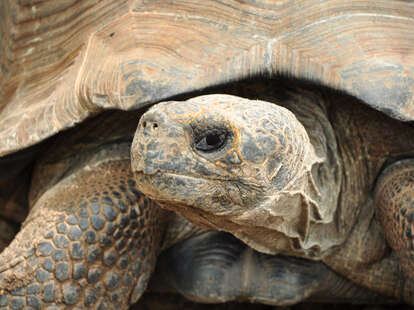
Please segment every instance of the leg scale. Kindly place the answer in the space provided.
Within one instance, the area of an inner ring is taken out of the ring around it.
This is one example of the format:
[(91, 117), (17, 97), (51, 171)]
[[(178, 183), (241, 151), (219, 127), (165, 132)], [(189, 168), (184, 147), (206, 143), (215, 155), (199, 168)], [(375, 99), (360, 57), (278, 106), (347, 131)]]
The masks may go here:
[[(414, 159), (407, 159), (396, 162), (385, 169), (378, 179), (375, 191), (375, 200), (377, 208), (377, 216), (383, 228), (386, 239), (398, 258), (400, 263), (401, 269), (405, 277), (407, 289), (412, 286), (409, 280), (414, 278)], [(408, 302), (413, 303), (413, 300), (407, 300)]]

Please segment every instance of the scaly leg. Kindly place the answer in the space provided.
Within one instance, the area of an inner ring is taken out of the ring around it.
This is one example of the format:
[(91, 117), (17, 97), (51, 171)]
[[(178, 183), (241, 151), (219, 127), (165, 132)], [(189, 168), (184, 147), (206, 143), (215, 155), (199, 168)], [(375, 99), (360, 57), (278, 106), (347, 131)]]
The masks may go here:
[(129, 159), (107, 161), (99, 164), (93, 163), (86, 163), (83, 168), (64, 178), (40, 196), (33, 207), (21, 230), (10, 245), (0, 256), (0, 309), (125, 309), (139, 298), (145, 289), (150, 275), (153, 270), (159, 250), (164, 228), (162, 210), (136, 190), (130, 168)]
[(402, 271), (407, 282), (404, 294), (404, 299), (408, 302), (412, 304), (414, 303), (412, 278), (414, 278), (414, 159), (408, 159), (399, 161), (386, 168), (379, 178), (375, 190), (375, 196), (377, 208), (377, 215), (383, 227), (385, 236), (389, 244), (395, 253), (399, 260)]

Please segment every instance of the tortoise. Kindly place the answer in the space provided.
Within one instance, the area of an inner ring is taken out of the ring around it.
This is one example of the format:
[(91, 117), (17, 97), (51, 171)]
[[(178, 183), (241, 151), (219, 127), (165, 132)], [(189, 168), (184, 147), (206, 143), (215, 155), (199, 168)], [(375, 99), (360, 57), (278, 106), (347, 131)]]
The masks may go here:
[(295, 86), (276, 87), (273, 80), (258, 84), (249, 82), (237, 87), (237, 96), (230, 94), (208, 94), (181, 101), (168, 101), (155, 105), (141, 117), (131, 149), (132, 167), (139, 191), (165, 208), (176, 212), (199, 227), (229, 232), (257, 251), (273, 255), (280, 254), (323, 262), (332, 269), (353, 282), (377, 292), (414, 304), (412, 283), (414, 243), (412, 237), (414, 189), (414, 125), (395, 120), (344, 95)]
[[(206, 231), (163, 209), (140, 193), (137, 186), (145, 193), (149, 190), (139, 177), (137, 185), (130, 167), (130, 146), (140, 115), (150, 105), (174, 96), (190, 97), (191, 92), (256, 76), (273, 78), (283, 75), (344, 92), (335, 99), (348, 98), (344, 105), (354, 107), (353, 101), (360, 100), (358, 110), (364, 104), (387, 114), (371, 114), (392, 128), (389, 132), (404, 132), (408, 148), (410, 125), (402, 124), (414, 119), (412, 92), (413, 79), (412, 32), (414, 7), (408, 2), (396, 1), (313, 1), (204, 1), (149, 2), (135, 1), (69, 1), (62, 3), (32, 0), (9, 0), (0, 2), (1, 107), (0, 118), (0, 152), (3, 216), (20, 222), (26, 204), (30, 204), (30, 212), (19, 233), (0, 257), (0, 309), (30, 308), (125, 308), (140, 297), (146, 286), (159, 251), (185, 238), (191, 238), (166, 252), (165, 260), (172, 270), (161, 270), (171, 278), (173, 288), (196, 301), (221, 302), (235, 298), (277, 304), (296, 303), (309, 297), (342, 300), (383, 301), (378, 293), (411, 303), (409, 281), (402, 297), (386, 281), (405, 282), (398, 269), (399, 264), (381, 234), (383, 230), (375, 223), (374, 234), (357, 248), (361, 257), (374, 260), (376, 254), (389, 254), (389, 269), (366, 264), (356, 265), (347, 256), (319, 262), (318, 250), (296, 257), (272, 255), (275, 251), (248, 241), (255, 251), (224, 232)], [(293, 93), (282, 82), (279, 94), (269, 90), (268, 82), (252, 83), (222, 89), (218, 91), (239, 95), (275, 98), (297, 96), (313, 98), (323, 106), (327, 100), (319, 92), (299, 87)], [(356, 240), (347, 237), (356, 218), (367, 219), (362, 212), (374, 212), (368, 207), (342, 214), (342, 218), (351, 222), (341, 228), (343, 233), (326, 240), (346, 254), (355, 249)], [(249, 265), (267, 280), (265, 285), (258, 285), (263, 278), (248, 277), (241, 287), (235, 285), (234, 270), (243, 270)], [(371, 280), (369, 269), (383, 277), (382, 281)], [(211, 224), (217, 230), (229, 230), (226, 223)], [(182, 214), (201, 224), (197, 217), (177, 209)], [(148, 193), (157, 201), (164, 197)], [(307, 100), (299, 105), (306, 111)], [(132, 151), (135, 166), (138, 154)], [(141, 120), (138, 134), (146, 121)], [(188, 269), (182, 268), (182, 262), (187, 262)], [(228, 291), (221, 290), (228, 283)]]

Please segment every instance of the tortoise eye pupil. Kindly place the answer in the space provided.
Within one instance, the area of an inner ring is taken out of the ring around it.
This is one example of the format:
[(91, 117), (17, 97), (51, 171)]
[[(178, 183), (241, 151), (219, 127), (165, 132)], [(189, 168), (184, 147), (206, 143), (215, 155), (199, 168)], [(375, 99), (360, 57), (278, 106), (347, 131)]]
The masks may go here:
[(223, 132), (219, 132), (215, 133), (209, 133), (202, 136), (195, 144), (195, 148), (200, 151), (206, 152), (210, 152), (218, 150), (226, 143), (227, 133)]
[(216, 134), (210, 134), (206, 136), (206, 141), (207, 145), (214, 146), (219, 143), (220, 143), (220, 136)]

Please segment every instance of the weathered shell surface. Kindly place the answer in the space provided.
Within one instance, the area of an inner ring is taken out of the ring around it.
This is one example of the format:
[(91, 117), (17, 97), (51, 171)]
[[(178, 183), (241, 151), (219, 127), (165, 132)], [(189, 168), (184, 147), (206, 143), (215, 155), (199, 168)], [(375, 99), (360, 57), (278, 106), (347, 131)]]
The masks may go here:
[(105, 109), (135, 109), (168, 97), (193, 90), (255, 75), (281, 74), (311, 80), (349, 93), (393, 117), (403, 120), (414, 120), (414, 5), (413, 1), (367, 0), (303, 0), (299, 1), (281, 0), (198, 1), (92, 0), (74, 1), (5, 0), (0, 2), (0, 155), (4, 155), (34, 144)]

